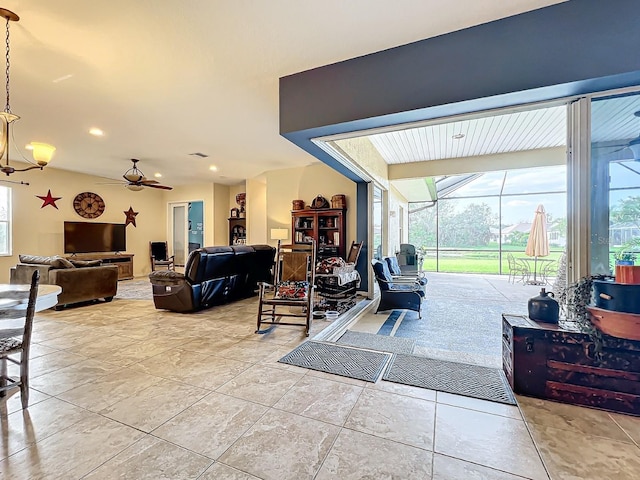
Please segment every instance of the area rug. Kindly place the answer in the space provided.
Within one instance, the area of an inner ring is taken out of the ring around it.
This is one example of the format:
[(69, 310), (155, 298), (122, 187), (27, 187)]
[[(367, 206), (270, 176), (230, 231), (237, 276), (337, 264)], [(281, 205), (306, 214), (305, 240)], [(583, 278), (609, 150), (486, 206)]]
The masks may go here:
[(416, 339), (395, 337), (347, 330), (337, 341), (338, 344), (357, 347), (384, 352), (412, 354), (416, 344)]
[(123, 299), (144, 300), (152, 300), (153, 298), (152, 286), (149, 279), (134, 280), (127, 280), (119, 281), (117, 291), (115, 298)]
[(307, 341), (280, 359), (279, 362), (319, 371), (375, 383), (392, 355), (388, 353), (376, 352), (341, 346), (333, 344), (311, 341)]
[(515, 398), (501, 369), (484, 367), (475, 365), (447, 361), (414, 355), (400, 354), (394, 354), (383, 376), (383, 380), (471, 397), (502, 403), (516, 405)]

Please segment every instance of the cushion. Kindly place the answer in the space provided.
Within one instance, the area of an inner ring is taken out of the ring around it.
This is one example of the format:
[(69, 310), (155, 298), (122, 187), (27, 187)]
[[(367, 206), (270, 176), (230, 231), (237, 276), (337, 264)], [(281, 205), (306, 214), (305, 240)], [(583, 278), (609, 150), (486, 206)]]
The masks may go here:
[(185, 277), (184, 273), (168, 270), (166, 271), (154, 271), (149, 274), (149, 279), (153, 285), (163, 285), (176, 286), (181, 284), (185, 282)]
[(71, 262), (64, 258), (57, 256), (49, 256), (23, 255), (19, 255), (19, 262), (26, 264), (32, 264), (49, 265), (55, 268), (74, 268), (74, 266)]
[(72, 266), (80, 268), (85, 267), (90, 267), (99, 266), (103, 265), (101, 260), (89, 260), (87, 261), (70, 259), (69, 261), (72, 265)]
[(276, 293), (275, 298), (284, 299), (300, 299), (305, 298), (308, 294), (309, 286), (309, 282), (305, 281), (284, 281), (286, 282), (281, 282), (276, 285)]

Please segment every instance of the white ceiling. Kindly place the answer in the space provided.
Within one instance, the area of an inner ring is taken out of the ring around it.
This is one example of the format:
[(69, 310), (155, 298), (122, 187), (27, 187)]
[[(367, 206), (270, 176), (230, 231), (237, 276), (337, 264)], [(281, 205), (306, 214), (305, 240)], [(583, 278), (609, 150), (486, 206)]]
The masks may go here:
[[(233, 184), (272, 169), (306, 165), (316, 160), (278, 134), (278, 81), (280, 77), (556, 3), (559, 0), (395, 0), (315, 0), (91, 0), (3, 0), (1, 6), (20, 15), (20, 22), (11, 24), (11, 108), (21, 118), (12, 129), (16, 145), (22, 146), (31, 141), (43, 141), (57, 146), (53, 167), (118, 179), (129, 166), (132, 157), (141, 159), (140, 168), (149, 177), (161, 171), (163, 183), (176, 185), (207, 181)], [(90, 127), (101, 127), (107, 134), (100, 139), (86, 134)], [(205, 159), (188, 155), (196, 151), (210, 155)], [(15, 173), (21, 179), (41, 172)], [(215, 174), (208, 169), (212, 163), (219, 167)]]

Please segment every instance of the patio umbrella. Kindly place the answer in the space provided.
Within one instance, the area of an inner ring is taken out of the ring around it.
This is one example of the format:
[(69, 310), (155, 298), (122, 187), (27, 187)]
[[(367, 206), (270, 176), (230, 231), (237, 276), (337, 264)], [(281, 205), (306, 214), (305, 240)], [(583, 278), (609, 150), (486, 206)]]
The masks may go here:
[(549, 246), (546, 223), (546, 216), (544, 207), (541, 203), (536, 210), (525, 251), (525, 254), (530, 257), (535, 257), (534, 268), (534, 278), (533, 283), (537, 284), (537, 261), (538, 257), (549, 256)]

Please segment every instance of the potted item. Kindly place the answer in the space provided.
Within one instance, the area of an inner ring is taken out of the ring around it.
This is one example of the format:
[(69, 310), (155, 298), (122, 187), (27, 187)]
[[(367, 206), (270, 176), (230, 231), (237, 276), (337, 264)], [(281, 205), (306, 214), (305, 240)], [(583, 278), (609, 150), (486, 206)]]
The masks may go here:
[(528, 308), (529, 318), (536, 321), (550, 323), (558, 323), (559, 319), (559, 303), (555, 300), (553, 292), (546, 292), (546, 288), (542, 288), (539, 295), (528, 300)]

